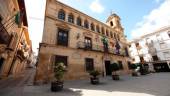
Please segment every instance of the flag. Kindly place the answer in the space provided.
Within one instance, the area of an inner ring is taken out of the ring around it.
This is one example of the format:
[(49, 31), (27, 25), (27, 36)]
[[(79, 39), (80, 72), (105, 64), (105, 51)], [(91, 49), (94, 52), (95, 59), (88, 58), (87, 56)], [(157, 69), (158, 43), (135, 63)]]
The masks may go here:
[(19, 26), (17, 27), (21, 28), (22, 21), (23, 19), (23, 15), (24, 15), (22, 11), (21, 11), (17, 12), (17, 14), (15, 16), (15, 23)]
[(118, 41), (117, 40), (115, 46), (116, 50), (116, 54), (120, 54), (119, 49), (122, 47), (120, 46)]
[(116, 49), (120, 50), (119, 49), (121, 48), (118, 41), (116, 41), (116, 46), (115, 44)]
[(20, 11), (16, 13), (18, 14), (15, 15), (15, 23), (19, 25), (20, 21)]

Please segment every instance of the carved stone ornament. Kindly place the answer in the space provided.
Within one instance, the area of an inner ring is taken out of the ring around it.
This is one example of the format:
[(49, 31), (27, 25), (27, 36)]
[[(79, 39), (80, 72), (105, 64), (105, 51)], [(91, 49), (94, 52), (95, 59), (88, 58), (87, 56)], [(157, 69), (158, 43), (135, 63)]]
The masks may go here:
[(65, 23), (61, 23), (57, 22), (56, 25), (60, 28), (67, 29), (65, 30), (70, 30), (71, 28)]
[(75, 59), (81, 59), (81, 54), (79, 52), (75, 52), (72, 54), (72, 58)]
[(6, 47), (7, 46), (3, 44), (1, 45), (0, 43), (0, 53), (4, 52)]
[(93, 38), (91, 37), (93, 37), (93, 34), (89, 32), (83, 32), (83, 35), (89, 37)]
[(1, 57), (5, 59), (9, 58), (8, 57), (8, 56), (7, 52), (5, 52), (1, 54)]

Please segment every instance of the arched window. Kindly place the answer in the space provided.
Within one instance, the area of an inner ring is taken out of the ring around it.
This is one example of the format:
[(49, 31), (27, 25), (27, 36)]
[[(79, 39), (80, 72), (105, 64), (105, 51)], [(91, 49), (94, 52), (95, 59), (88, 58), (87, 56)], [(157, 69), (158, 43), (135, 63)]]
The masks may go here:
[(102, 34), (106, 33), (104, 31), (104, 30), (103, 26), (101, 30)]
[(77, 25), (80, 26), (81, 26), (81, 22), (82, 22), (80, 17), (78, 17), (77, 20)]
[(85, 20), (84, 23), (84, 27), (88, 29), (89, 28), (89, 24), (87, 20)]
[(106, 36), (109, 36), (108, 30), (106, 30)]
[(58, 13), (58, 18), (62, 20), (65, 20), (65, 11), (62, 9), (60, 9)]
[(95, 31), (94, 25), (95, 24), (91, 23), (91, 30), (94, 31)]
[(96, 27), (96, 30), (99, 34), (100, 32), (100, 30), (98, 24)]
[(110, 25), (113, 26), (113, 22), (111, 20)]
[(72, 13), (71, 12), (68, 16), (68, 22), (73, 23), (74, 23), (74, 17)]

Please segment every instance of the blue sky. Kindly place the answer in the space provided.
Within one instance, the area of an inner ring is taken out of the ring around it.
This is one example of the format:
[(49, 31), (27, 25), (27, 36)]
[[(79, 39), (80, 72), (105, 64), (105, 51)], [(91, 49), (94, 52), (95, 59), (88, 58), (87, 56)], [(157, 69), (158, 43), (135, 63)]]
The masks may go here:
[[(100, 21), (105, 22), (107, 18), (111, 13), (111, 11), (114, 12), (120, 16), (122, 25), (124, 28), (125, 35), (127, 35), (127, 39), (131, 39), (136, 38), (145, 34), (153, 31), (162, 27), (170, 25), (169, 23), (170, 21), (170, 0), (59, 0), (59, 1), (64, 3), (94, 18)], [(27, 11), (28, 21), (30, 36), (32, 40), (33, 44), (33, 50), (37, 50), (39, 43), (40, 41), (41, 43), (43, 28), (43, 22), (44, 16), (45, 4), (46, 0), (26, 0), (26, 5)]]

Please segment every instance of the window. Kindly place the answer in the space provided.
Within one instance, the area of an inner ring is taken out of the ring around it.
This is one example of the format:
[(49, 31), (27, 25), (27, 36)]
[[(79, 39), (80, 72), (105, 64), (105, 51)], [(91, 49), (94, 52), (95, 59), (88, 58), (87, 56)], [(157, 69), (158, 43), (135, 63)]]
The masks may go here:
[(157, 34), (156, 37), (159, 42), (163, 41), (163, 39), (160, 34)]
[(153, 61), (158, 61), (159, 60), (157, 56), (157, 55), (153, 56), (152, 55)]
[(121, 70), (123, 70), (123, 66), (122, 61), (118, 61), (119, 66)]
[(10, 42), (11, 37), (8, 33), (5, 27), (2, 23), (2, 21), (0, 21), (0, 44), (4, 44), (8, 45)]
[(100, 30), (98, 24), (96, 27), (96, 30), (99, 34), (100, 32)]
[(141, 55), (140, 57), (140, 61), (143, 62), (144, 62), (144, 59)]
[(74, 23), (74, 18), (73, 14), (69, 14), (68, 17), (68, 22), (73, 23)]
[(167, 48), (167, 44), (163, 42), (160, 43), (160, 48), (162, 49)]
[(84, 27), (88, 29), (89, 28), (89, 24), (87, 20), (85, 20), (84, 23)]
[(85, 37), (85, 49), (92, 49), (92, 42), (91, 38), (87, 37)]
[(2, 66), (4, 62), (4, 58), (1, 58), (0, 56), (0, 72), (2, 67)]
[(120, 37), (117, 33), (117, 37), (118, 41), (120, 41)]
[(93, 22), (92, 24), (91, 22), (91, 30), (94, 31), (95, 31), (94, 26)]
[(113, 22), (111, 20), (110, 25), (113, 26)]
[(59, 10), (58, 14), (58, 18), (62, 20), (65, 20), (65, 14), (64, 10), (60, 9), (62, 10)]
[(78, 17), (77, 20), (77, 25), (80, 26), (81, 26), (81, 22), (82, 22), (80, 17)]
[(106, 36), (109, 36), (108, 30), (106, 30)]
[(2, 22), (2, 16), (0, 14), (0, 22)]
[(111, 31), (110, 34), (111, 38), (113, 38), (113, 33)]
[(114, 37), (117, 41), (116, 33), (114, 33)]
[(85, 58), (85, 63), (86, 71), (90, 71), (94, 70), (94, 68), (93, 59), (91, 58)]
[(132, 69), (131, 66), (131, 62), (129, 60), (128, 62), (128, 69)]
[(134, 46), (139, 47), (139, 43), (138, 42), (134, 44), (136, 45)]
[(102, 27), (101, 31), (104, 36), (105, 31), (104, 33), (104, 28)]
[(58, 31), (58, 35), (57, 44), (59, 45), (68, 46), (68, 31), (67, 30), (61, 29), (59, 27)]
[(169, 60), (170, 56), (169, 51), (165, 52), (163, 52), (164, 56), (166, 60)]
[(168, 35), (170, 38), (170, 31), (168, 31)]
[(125, 51), (126, 56), (129, 56), (128, 49), (126, 46)]
[(62, 64), (63, 62), (65, 66), (68, 66), (67, 61), (67, 56), (62, 56), (56, 55), (55, 58), (55, 65), (62, 62)]

